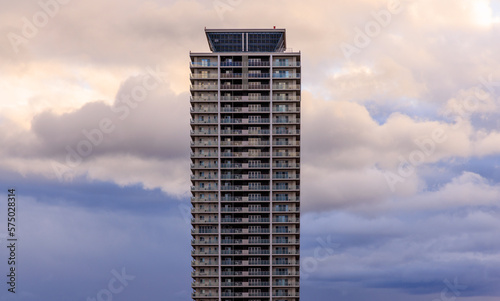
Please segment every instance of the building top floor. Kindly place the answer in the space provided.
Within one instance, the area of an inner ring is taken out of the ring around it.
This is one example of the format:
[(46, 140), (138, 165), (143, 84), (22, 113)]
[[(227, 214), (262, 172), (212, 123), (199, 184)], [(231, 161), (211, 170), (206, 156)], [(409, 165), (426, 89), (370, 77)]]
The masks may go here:
[(205, 29), (206, 36), (211, 51), (216, 53), (223, 52), (225, 53), (230, 52), (236, 53), (247, 52), (265, 52), (269, 53), (284, 52), (286, 49), (286, 30), (273, 28), (274, 29)]

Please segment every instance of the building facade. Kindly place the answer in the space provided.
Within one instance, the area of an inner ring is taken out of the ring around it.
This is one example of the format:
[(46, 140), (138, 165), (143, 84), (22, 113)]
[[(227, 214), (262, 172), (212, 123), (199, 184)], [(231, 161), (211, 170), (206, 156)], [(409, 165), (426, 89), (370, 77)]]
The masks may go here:
[(286, 33), (284, 29), (205, 30), (211, 52), (190, 52), (191, 105), (192, 255), (193, 300), (203, 301), (224, 300), (272, 300), (279, 301), (299, 299), (300, 199), (300, 139), (301, 59), (300, 52), (286, 51)]

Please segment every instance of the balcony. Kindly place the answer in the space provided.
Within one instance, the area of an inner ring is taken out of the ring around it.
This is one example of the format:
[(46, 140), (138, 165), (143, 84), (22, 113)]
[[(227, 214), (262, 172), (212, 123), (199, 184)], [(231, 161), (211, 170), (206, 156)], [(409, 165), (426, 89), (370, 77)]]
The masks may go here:
[(191, 213), (218, 213), (218, 209), (216, 208), (202, 208), (204, 209), (196, 208), (191, 208)]
[(279, 174), (274, 174), (273, 177), (274, 180), (278, 179), (279, 180), (296, 180), (300, 179), (300, 175), (298, 174), (283, 175)]
[(197, 298), (201, 297), (206, 298), (213, 298), (211, 299), (217, 298), (219, 297), (218, 293), (214, 293), (216, 292), (212, 293), (192, 293), (192, 297)]
[(222, 73), (220, 74), (220, 78), (242, 78), (243, 76), (243, 74), (241, 73), (234, 73), (230, 72), (232, 73)]
[(221, 67), (231, 67), (233, 66), (238, 67), (242, 66), (242, 62), (238, 61), (225, 61), (220, 63)]
[(272, 97), (273, 101), (300, 101), (300, 96), (276, 96), (276, 95)]
[(206, 67), (218, 67), (217, 62), (190, 62), (190, 66), (191, 68)]
[(215, 108), (192, 108), (191, 106), (190, 111), (192, 113), (218, 113), (218, 110)]
[(194, 288), (197, 287), (218, 287), (218, 282), (211, 282), (212, 281), (203, 283), (197, 282), (192, 282), (191, 286)]
[(191, 229), (191, 233), (194, 234), (217, 234), (218, 232), (218, 230), (216, 229)]
[(280, 272), (274, 271), (273, 274), (273, 276), (299, 276), (300, 274), (300, 272), (298, 271)]
[(300, 166), (300, 164), (298, 163), (275, 163), (274, 165), (273, 163), (273, 168), (299, 168)]
[(277, 186), (273, 186), (273, 190), (285, 190), (283, 191), (292, 190), (299, 190), (300, 188), (300, 186), (298, 185), (275, 185)]
[(300, 113), (300, 108), (298, 107), (283, 108), (279, 107), (273, 107), (273, 113)]
[(250, 202), (254, 201), (256, 202), (269, 201), (269, 197), (267, 196), (262, 196), (258, 197), (223, 197), (221, 198), (221, 202), (246, 202), (250, 201)]
[(270, 153), (268, 152), (254, 152), (256, 153), (248, 152), (223, 152), (222, 154), (221, 152), (221, 157), (268, 157)]
[(293, 213), (300, 212), (300, 208), (276, 208), (276, 207), (271, 211), (276, 212), (288, 212)]
[(297, 282), (274, 282), (273, 285), (275, 287), (299, 287), (300, 284)]
[(205, 198), (191, 197), (191, 202), (195, 203), (202, 202), (200, 203), (211, 202), (218, 202), (218, 199), (216, 198)]
[(299, 255), (300, 253), (300, 251), (298, 250), (280, 251), (274, 250), (273, 253), (273, 255)]
[(273, 141), (273, 146), (300, 146), (300, 141)]
[(251, 107), (222, 107), (221, 110), (221, 112), (226, 113), (266, 113), (270, 111), (268, 107), (253, 108)]
[(297, 266), (301, 263), (297, 261), (273, 261), (273, 265), (281, 265), (286, 266), (295, 265)]
[(193, 239), (192, 241), (191, 239), (191, 245), (218, 245), (218, 240), (214, 239), (216, 240), (209, 239), (211, 240), (197, 240)]
[(300, 118), (287, 119), (285, 118), (276, 118), (278, 119), (273, 119), (273, 123), (284, 124), (289, 124), (300, 123)]
[(216, 261), (210, 261), (202, 262), (193, 260), (191, 263), (192, 266), (204, 266), (213, 265), (217, 266), (218, 264), (218, 262)]
[(270, 89), (270, 85), (268, 84), (250, 84), (245, 87), (245, 88), (249, 90), (268, 90)]
[(192, 124), (216, 124), (218, 123), (217, 119), (207, 119), (209, 120), (195, 119), (196, 120), (191, 119), (190, 122)]
[[(210, 164), (204, 165), (206, 164), (200, 165), (202, 164), (197, 164), (191, 163), (190, 167), (193, 169), (218, 169), (218, 165), (216, 164)], [(192, 153), (191, 154), (192, 157), (196, 154)], [(216, 155), (215, 157), (217, 157)]]
[(249, 61), (247, 65), (247, 66), (251, 67), (255, 66), (257, 67), (261, 67), (270, 66), (270, 62), (268, 61)]
[(300, 77), (300, 73), (273, 73), (273, 78), (288, 79), (299, 79)]
[(196, 256), (207, 255), (217, 255), (220, 254), (216, 251), (200, 251), (192, 250), (191, 254)]
[(209, 277), (215, 276), (216, 277), (220, 276), (219, 275), (218, 273), (208, 272), (203, 272), (203, 273), (195, 271), (192, 271), (191, 274), (191, 276)]
[(221, 90), (241, 90), (243, 87), (243, 85), (239, 84), (222, 84), (221, 86)]
[(202, 224), (209, 223), (216, 224), (218, 223), (218, 219), (211, 218), (207, 219), (198, 219), (192, 218), (191, 221), (193, 224), (198, 224), (198, 223)]
[(298, 240), (293, 240), (295, 239), (289, 240), (285, 240), (275, 239), (277, 240), (273, 240), (273, 244), (298, 244), (301, 242)]
[(250, 79), (257, 78), (270, 78), (270, 73), (248, 73), (244, 75), (246, 76), (245, 77)]
[(201, 85), (197, 84), (199, 85), (190, 85), (190, 90), (218, 90), (218, 85), (208, 85), (210, 84), (205, 85)]
[(271, 97), (267, 96), (251, 96), (253, 97), (245, 96), (221, 96), (221, 101), (269, 101)]
[(214, 146), (214, 147), (218, 146), (218, 142), (216, 141), (203, 141), (201, 142), (197, 141), (195, 142), (191, 141), (190, 144), (192, 146), (202, 146), (200, 147), (207, 146)]
[[(268, 218), (222, 218), (221, 221), (221, 223), (267, 223), (271, 220)], [(248, 242), (251, 243), (253, 242)]]
[(274, 130), (273, 133), (275, 135), (298, 135), (300, 134), (300, 130)]
[(277, 61), (273, 62), (273, 67), (300, 67), (300, 62), (282, 62)]
[(294, 84), (287, 85), (283, 85), (277, 84), (279, 85), (273, 85), (273, 90), (300, 90), (300, 85), (292, 85)]
[(191, 191), (216, 191), (218, 190), (217, 187), (207, 187), (195, 186), (191, 186)]
[(273, 155), (275, 157), (299, 157), (300, 155), (300, 153), (298, 152), (274, 152)]
[(273, 218), (273, 223), (299, 223), (300, 221), (300, 219), (294, 218), (284, 218), (286, 219), (280, 218)]
[(214, 152), (210, 153), (196, 153), (190, 152), (191, 158), (218, 158), (218, 154)]
[(216, 102), (218, 101), (218, 97), (212, 96), (191, 96), (190, 98), (190, 102)]
[(251, 208), (247, 207), (230, 207), (228, 208), (221, 208), (221, 212), (242, 212), (240, 213), (249, 212), (269, 212), (270, 208), (268, 207)]
[(268, 146), (270, 145), (269, 141), (257, 141), (259, 142), (251, 141), (222, 141), (221, 144), (221, 146)]
[(190, 75), (190, 79), (216, 79), (218, 78), (218, 74), (211, 74), (195, 73), (191, 73)]
[(218, 135), (218, 131), (217, 130), (207, 131), (191, 130), (190, 133), (192, 135)]
[(299, 297), (299, 293), (293, 292), (273, 292), (273, 297)]

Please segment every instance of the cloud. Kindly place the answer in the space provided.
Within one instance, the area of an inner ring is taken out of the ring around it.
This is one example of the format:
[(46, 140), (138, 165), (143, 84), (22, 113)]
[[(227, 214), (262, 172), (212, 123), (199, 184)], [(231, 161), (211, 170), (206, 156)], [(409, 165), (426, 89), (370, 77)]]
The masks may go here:
[[(47, 272), (39, 286), (30, 278), (26, 285), (36, 288), (26, 293), (26, 300), (48, 295), (51, 300), (62, 298), (47, 290), (56, 280), (69, 279), (73, 271), (100, 275), (92, 281), (77, 275), (86, 285), (81, 291), (69, 281), (63, 283), (77, 293), (64, 292), (63, 299), (85, 298), (108, 281), (110, 270), (123, 261), (139, 263), (126, 265), (141, 271), (140, 289), (131, 289), (126, 298), (139, 299), (150, 281), (155, 285), (147, 293), (174, 296), (180, 300), (189, 298), (189, 281), (165, 287), (169, 281), (190, 265), (167, 261), (184, 255), (188, 263), (189, 247), (173, 244), (186, 235), (171, 232), (183, 218), (174, 204), (187, 199), (189, 184), (189, 51), (207, 51), (203, 28), (256, 28), (276, 26), (287, 29), (287, 46), (302, 52), (302, 161), (303, 259), (315, 259), (316, 238), (330, 235), (337, 244), (334, 250), (304, 282), (305, 294), (322, 300), (335, 296), (342, 300), (435, 300), (446, 286), (442, 281), (456, 277), (468, 287), (460, 297), (472, 300), (500, 294), (494, 285), (499, 275), (497, 232), (499, 186), (494, 163), (500, 152), (498, 113), (498, 23), (490, 0), (403, 1), (403, 9), (357, 53), (346, 59), (340, 48), (342, 43), (354, 43), (357, 32), (375, 20), (373, 15), (387, 8), (387, 0), (331, 1), (224, 1), (226, 10), (218, 12), (215, 1), (110, 1), (97, 3), (90, 1), (70, 1), (15, 53), (6, 35), (12, 33), (22, 34), (24, 17), (29, 20), (42, 8), (36, 3), (2, 1), (0, 36), (4, 39), (0, 46), (0, 171), (12, 175), (21, 188), (41, 185), (51, 192), (41, 199), (42, 187), (31, 193), (25, 207), (30, 229), (27, 242), (32, 260), (24, 264)], [(143, 101), (127, 100), (137, 86), (141, 87), (148, 68), (160, 68), (163, 81)], [(135, 202), (142, 195), (162, 192), (170, 197), (159, 201), (174, 206), (158, 209), (148, 198), (147, 204), (170, 218), (151, 217)], [(161, 257), (168, 252), (168, 258), (161, 262), (168, 272), (147, 278), (147, 270), (155, 269), (143, 259)], [(388, 171), (401, 178), (392, 190), (386, 179)], [(103, 269), (79, 263), (79, 258), (106, 265)], [(96, 184), (103, 182), (117, 186), (111, 193)], [(470, 100), (478, 100), (477, 86), (484, 91), (475, 106)], [(90, 193), (72, 194), (79, 189)]]

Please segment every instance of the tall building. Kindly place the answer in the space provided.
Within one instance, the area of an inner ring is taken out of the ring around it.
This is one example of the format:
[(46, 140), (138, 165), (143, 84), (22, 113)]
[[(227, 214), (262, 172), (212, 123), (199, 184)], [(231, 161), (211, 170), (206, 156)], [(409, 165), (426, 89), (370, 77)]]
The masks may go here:
[(193, 300), (204, 300), (273, 300), (278, 301), (299, 300), (300, 198), (300, 129), (301, 59), (300, 52), (286, 51), (286, 29), (223, 29), (211, 30), (205, 29), (206, 35), (211, 52), (190, 52), (191, 105), (192, 255)]

